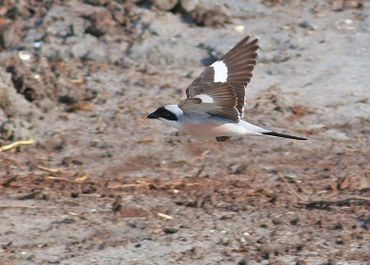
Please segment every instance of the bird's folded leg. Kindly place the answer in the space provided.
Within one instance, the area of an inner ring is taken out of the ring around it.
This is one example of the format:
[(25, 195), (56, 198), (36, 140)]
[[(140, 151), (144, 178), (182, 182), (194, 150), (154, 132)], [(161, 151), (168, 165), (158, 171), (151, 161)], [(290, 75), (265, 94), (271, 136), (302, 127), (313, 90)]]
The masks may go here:
[(223, 142), (228, 140), (232, 137), (228, 136), (218, 136), (220, 137), (216, 137), (216, 140), (219, 142)]

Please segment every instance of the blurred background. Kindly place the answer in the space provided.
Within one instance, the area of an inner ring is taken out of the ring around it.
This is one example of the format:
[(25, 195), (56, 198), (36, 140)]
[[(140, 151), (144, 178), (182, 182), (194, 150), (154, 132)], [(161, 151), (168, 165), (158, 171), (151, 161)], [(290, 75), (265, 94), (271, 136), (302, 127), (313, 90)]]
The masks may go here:
[[(32, 1), (0, 0), (0, 264), (297, 264), (367, 264), (370, 259), (370, 87), (370, 2), (363, 0), (266, 0), (244, 1), (176, 0), (131, 0)], [(247, 35), (259, 39), (258, 61), (247, 93), (246, 120), (274, 130), (307, 137), (309, 141), (297, 142), (285, 139), (249, 137), (224, 143), (190, 138), (156, 122), (147, 120), (146, 115), (161, 105), (175, 104), (185, 96), (185, 89), (204, 67), (215, 61)]]

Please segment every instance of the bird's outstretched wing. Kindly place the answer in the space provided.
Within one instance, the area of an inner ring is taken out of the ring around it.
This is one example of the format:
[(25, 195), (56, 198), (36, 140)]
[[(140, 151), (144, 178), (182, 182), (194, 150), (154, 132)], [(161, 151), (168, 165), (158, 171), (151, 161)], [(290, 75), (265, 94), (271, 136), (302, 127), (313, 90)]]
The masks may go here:
[[(180, 104), (189, 106), (191, 102), (199, 108), (213, 107), (216, 108), (207, 112), (207, 113), (233, 119), (237, 121), (244, 116), (245, 94), (245, 90), (252, 77), (252, 72), (256, 63), (258, 44), (257, 38), (252, 40), (247, 36), (228, 52), (218, 60), (204, 70), (191, 84), (186, 91), (188, 98), (178, 105), (182, 108)], [(222, 101), (225, 100), (226, 95), (228, 95), (229, 104), (223, 104)], [(234, 105), (230, 104), (231, 100), (232, 94), (234, 98)], [(220, 93), (223, 88), (225, 90), (224, 94)], [(203, 104), (213, 104), (212, 106)], [(199, 98), (194, 100), (191, 98)], [(213, 111), (217, 109), (219, 111)]]
[(225, 83), (217, 83), (204, 89), (202, 93), (194, 95), (194, 96), (181, 101), (178, 105), (182, 110), (188, 114), (195, 113), (193, 114), (201, 115), (202, 113), (217, 116), (223, 117), (235, 121), (239, 121), (239, 113), (236, 108), (237, 100), (235, 92)]

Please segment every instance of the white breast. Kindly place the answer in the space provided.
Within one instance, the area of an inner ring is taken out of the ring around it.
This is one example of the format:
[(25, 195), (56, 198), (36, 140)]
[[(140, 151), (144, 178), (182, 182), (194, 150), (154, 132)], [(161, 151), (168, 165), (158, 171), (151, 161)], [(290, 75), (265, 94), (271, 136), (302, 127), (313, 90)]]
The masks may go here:
[(199, 137), (208, 137), (229, 136), (238, 137), (242, 136), (246, 134), (245, 128), (238, 123), (228, 122), (223, 121), (214, 119), (208, 119), (201, 122), (189, 121), (190, 120), (182, 122), (181, 130), (191, 135)]

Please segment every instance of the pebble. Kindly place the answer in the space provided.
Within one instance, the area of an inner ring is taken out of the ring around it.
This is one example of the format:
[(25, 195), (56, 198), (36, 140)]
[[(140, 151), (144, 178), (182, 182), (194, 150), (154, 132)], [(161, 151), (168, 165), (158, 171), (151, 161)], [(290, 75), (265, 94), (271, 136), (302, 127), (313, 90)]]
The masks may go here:
[(299, 27), (313, 31), (316, 30), (316, 27), (311, 24), (310, 23), (306, 21), (303, 21), (298, 24)]
[(246, 258), (242, 258), (238, 263), (238, 265), (247, 265), (247, 263), (245, 259)]
[(18, 54), (19, 59), (23, 61), (27, 61), (26, 62), (31, 60), (32, 58), (32, 54), (30, 52), (26, 51), (19, 51)]
[(161, 10), (167, 11), (172, 9), (177, 5), (178, 1), (179, 0), (152, 0), (153, 4), (158, 8)]
[(178, 229), (176, 228), (166, 227), (168, 228), (164, 228), (162, 229), (164, 233), (169, 234), (173, 234), (178, 232)]
[(185, 10), (185, 11), (190, 12), (196, 9), (196, 8), (199, 4), (200, 1), (198, 0), (180, 0), (181, 7)]
[(234, 30), (240, 33), (243, 33), (245, 29), (245, 26), (243, 25), (236, 25), (235, 27), (234, 25)]

